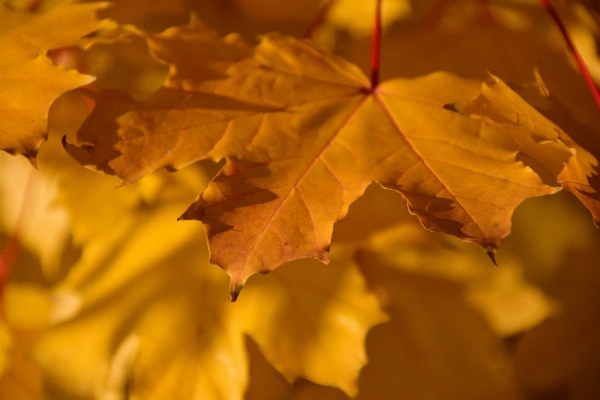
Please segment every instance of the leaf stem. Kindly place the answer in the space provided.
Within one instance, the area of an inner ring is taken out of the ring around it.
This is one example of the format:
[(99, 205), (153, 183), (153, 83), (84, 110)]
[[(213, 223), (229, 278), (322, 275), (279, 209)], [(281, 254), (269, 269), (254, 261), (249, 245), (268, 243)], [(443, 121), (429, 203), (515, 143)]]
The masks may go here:
[(338, 0), (330, 0), (322, 7), (317, 15), (311, 23), (304, 35), (305, 38), (310, 38), (314, 37), (315, 33), (322, 27), (327, 20), (329, 16), (330, 11), (336, 2)]
[(374, 25), (373, 36), (371, 59), (371, 88), (374, 89), (378, 86), (379, 82), (380, 58), (381, 36), (381, 0), (376, 0), (376, 8)]
[(540, 0), (553, 19), (560, 30), (570, 52), (574, 58), (583, 77), (595, 100), (599, 109), (600, 109), (600, 92), (589, 71), (586, 65), (575, 46), (568, 32), (566, 27), (555, 8), (549, 0)]

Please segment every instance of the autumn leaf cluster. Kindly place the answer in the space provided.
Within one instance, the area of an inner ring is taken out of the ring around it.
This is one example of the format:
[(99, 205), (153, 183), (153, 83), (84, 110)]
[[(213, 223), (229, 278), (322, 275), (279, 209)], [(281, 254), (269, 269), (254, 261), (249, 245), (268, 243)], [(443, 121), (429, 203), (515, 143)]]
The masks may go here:
[(493, 1), (456, 0), (308, 1), (183, 1), (127, 0), (111, 2), (5, 1), (0, 2), (0, 231), (1, 242), (0, 399), (233, 399), (328, 398), (587, 399), (599, 390), (600, 328), (598, 250), (600, 211), (600, 103), (594, 100), (600, 73), (597, 49), (600, 15), (593, 2)]

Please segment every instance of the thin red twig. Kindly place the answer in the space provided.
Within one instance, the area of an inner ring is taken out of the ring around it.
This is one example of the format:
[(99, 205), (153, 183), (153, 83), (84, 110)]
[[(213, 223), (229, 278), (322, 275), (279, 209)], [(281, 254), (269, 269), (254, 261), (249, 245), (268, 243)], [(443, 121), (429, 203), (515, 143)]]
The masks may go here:
[(586, 65), (575, 46), (569, 34), (565, 25), (554, 7), (549, 0), (540, 0), (559, 28), (572, 56), (574, 57), (580, 71), (597, 104), (597, 105), (600, 110), (600, 92), (589, 71)]
[(376, 9), (374, 26), (373, 37), (372, 51), (371, 58), (371, 88), (374, 89), (378, 86), (379, 82), (380, 60), (381, 36), (381, 0), (376, 0)]
[(329, 16), (330, 11), (337, 0), (329, 0), (321, 9), (306, 31), (304, 35), (305, 38), (312, 38), (317, 30), (322, 27), (327, 20)]

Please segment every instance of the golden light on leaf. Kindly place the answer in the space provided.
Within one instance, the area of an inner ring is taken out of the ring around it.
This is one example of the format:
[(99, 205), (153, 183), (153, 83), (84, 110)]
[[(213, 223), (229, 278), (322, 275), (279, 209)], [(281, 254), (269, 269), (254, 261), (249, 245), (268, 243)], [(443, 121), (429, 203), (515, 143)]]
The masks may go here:
[[(597, 274), (593, 272), (599, 233), (588, 217), (600, 220), (599, 140), (600, 115), (588, 88), (568, 58), (557, 24), (537, 0), (473, 2), (469, 0), (410, 2), (398, 0), (329, 2), (319, 13), (319, 0), (295, 0), (275, 5), (263, 0), (146, 2), (76, 3), (60, 0), (0, 1), (0, 235), (0, 269), (3, 313), (0, 317), (0, 397), (14, 400), (237, 399), (321, 399), (454, 398), (467, 399), (590, 398), (598, 392)], [(591, 61), (597, 23), (575, 1), (556, 5)], [(336, 35), (335, 54), (310, 41), (291, 36)], [(382, 37), (374, 29), (372, 52), (367, 40), (349, 33), (390, 22)], [(245, 284), (245, 293), (234, 305), (227, 300), (227, 276), (211, 261), (227, 271), (232, 301)], [(379, 4), (384, 8), (382, 22), (365, 17)], [(235, 33), (221, 35), (204, 26), (200, 18), (221, 32), (243, 32), (252, 42)], [(495, 253), (507, 235), (505, 250)], [(98, 21), (108, 15), (120, 22)], [(188, 25), (174, 26), (191, 15)]]
[[(172, 68), (165, 84), (143, 103), (112, 93), (95, 94), (96, 108), (77, 135), (81, 145), (66, 144), (67, 150), (81, 163), (117, 175), (129, 183), (160, 167), (179, 168), (200, 159), (227, 159), (224, 167), (181, 218), (201, 220), (207, 227), (212, 262), (221, 266), (230, 274), (233, 299), (249, 276), (257, 272), (267, 272), (288, 261), (309, 256), (326, 262), (333, 226), (372, 181), (401, 192), (426, 228), (441, 231), (481, 245), (491, 253), (510, 231), (511, 212), (526, 198), (557, 192), (559, 166), (573, 154), (563, 139), (568, 137), (498, 80), (488, 85), (440, 72), (412, 80), (397, 78), (373, 87), (357, 67), (306, 42), (275, 34), (266, 35), (255, 51), (234, 34), (222, 39), (195, 20), (185, 27), (168, 29), (164, 34), (147, 36), (152, 52)], [(187, 61), (192, 57), (198, 63), (192, 71)], [(198, 79), (197, 70), (206, 72)]]

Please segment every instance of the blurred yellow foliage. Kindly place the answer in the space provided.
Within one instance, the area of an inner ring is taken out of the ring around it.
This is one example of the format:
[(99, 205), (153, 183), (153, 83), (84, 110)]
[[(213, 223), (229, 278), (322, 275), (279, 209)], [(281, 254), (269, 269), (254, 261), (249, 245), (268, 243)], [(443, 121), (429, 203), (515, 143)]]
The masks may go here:
[[(330, 265), (307, 259), (293, 261), (264, 276), (252, 276), (237, 303), (227, 302), (227, 274), (210, 263), (206, 236), (199, 222), (177, 220), (223, 165), (203, 160), (174, 173), (161, 169), (123, 187), (118, 179), (83, 168), (64, 151), (60, 138), (73, 143), (82, 124), (97, 105), (94, 94), (107, 89), (117, 98), (148, 99), (168, 78), (196, 73), (203, 64), (190, 59), (185, 72), (163, 62), (149, 37), (165, 29), (188, 23), (190, 14), (222, 33), (241, 32), (249, 41), (272, 30), (299, 37), (309, 34), (367, 72), (370, 67), (370, 38), (362, 37), (372, 24), (369, 14), (377, 1), (350, 2), (233, 0), (173, 1), (115, 1), (114, 5), (43, 0), (39, 1), (0, 1), (0, 54), (11, 54), (0, 61), (0, 144), (4, 150), (36, 158), (37, 170), (24, 158), (0, 152), (0, 249), (15, 239), (21, 248), (14, 264), (0, 251), (0, 277), (9, 272), (0, 300), (0, 399), (20, 400), (231, 399), (464, 399), (593, 399), (600, 391), (600, 306), (599, 233), (586, 209), (568, 192), (527, 200), (515, 211), (511, 233), (497, 253), (499, 267), (494, 267), (480, 248), (448, 236), (424, 230), (397, 192), (372, 185), (350, 207), (346, 219), (334, 223)], [(382, 78), (415, 77), (442, 69), (468, 78), (487, 78), (490, 71), (571, 136), (579, 156), (588, 150), (582, 176), (591, 180), (581, 195), (593, 210), (596, 160), (600, 153), (600, 116), (557, 31), (537, 0), (503, 1), (432, 0), (415, 2), (383, 0), (385, 30), (380, 68)], [(597, 77), (598, 10), (583, 1), (555, 2), (592, 70)], [(61, 75), (68, 81), (56, 90), (36, 89), (36, 79), (60, 80)], [(221, 54), (202, 49), (219, 68), (241, 53)], [(457, 103), (456, 110), (482, 115), (485, 102)], [(36, 126), (22, 125), (15, 109), (27, 111), (32, 104)], [(222, 40), (233, 46), (255, 51), (252, 44), (233, 34)], [(27, 144), (15, 146), (7, 132), (15, 125)], [(550, 96), (539, 95), (540, 81), (545, 84)], [(530, 160), (523, 159), (534, 171), (541, 168)], [(60, 94), (87, 83), (86, 88)], [(49, 117), (49, 140), (44, 142)], [(54, 60), (79, 71), (53, 64)], [(184, 79), (182, 86), (198, 83)]]

